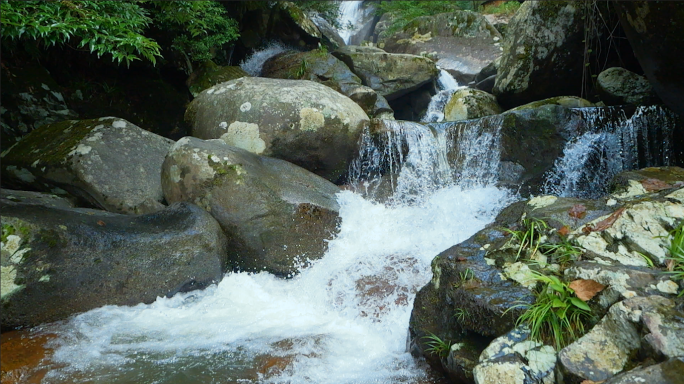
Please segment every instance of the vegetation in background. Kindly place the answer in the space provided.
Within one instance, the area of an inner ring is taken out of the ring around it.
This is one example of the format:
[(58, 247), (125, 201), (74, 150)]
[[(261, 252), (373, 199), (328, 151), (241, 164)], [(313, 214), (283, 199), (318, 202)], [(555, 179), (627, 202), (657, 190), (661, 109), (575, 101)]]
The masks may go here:
[[(575, 292), (565, 283), (561, 282), (556, 276), (548, 276), (534, 272), (534, 280), (542, 283), (535, 293), (536, 301), (531, 305), (524, 305), (528, 309), (517, 319), (517, 324), (527, 324), (530, 329), (530, 336), (532, 340), (551, 342), (558, 351), (585, 333), (585, 324), (591, 317), (591, 309), (586, 303), (575, 296)], [(511, 308), (522, 307), (522, 303)]]
[(294, 3), (302, 9), (305, 13), (314, 12), (319, 14), (323, 18), (336, 28), (340, 28), (339, 20), (340, 12), (339, 7), (340, 3), (336, 1), (327, 1), (305, 0), (295, 0)]
[(521, 4), (516, 0), (512, 0), (510, 1), (505, 1), (501, 3), (492, 5), (486, 5), (481, 7), (480, 12), (484, 14), (491, 14), (512, 15), (520, 8)]
[[(670, 272), (675, 280), (684, 280), (684, 222), (670, 232), (671, 240), (668, 250), (670, 254), (670, 258), (667, 264)], [(679, 293), (679, 296), (684, 295), (684, 290)]]
[[(226, 9), (217, 1), (139, 1), (133, 0), (111, 1), (12, 1), (4, 0), (0, 3), (3, 44), (9, 41), (25, 44), (28, 51), (39, 54), (40, 49), (56, 45), (64, 45), (79, 50), (86, 50), (100, 57), (110, 54), (114, 62), (127, 64), (143, 58), (154, 64), (165, 49), (180, 52), (185, 55), (191, 70), (190, 61), (203, 61), (211, 58), (213, 49), (238, 38), (238, 26), (234, 20), (226, 16)], [(170, 46), (162, 46), (147, 35), (152, 27), (172, 35)]]
[(470, 1), (382, 1), (376, 4), (378, 14), (391, 13), (394, 17), (391, 24), (387, 29), (387, 33), (392, 33), (402, 29), (412, 20), (421, 16), (429, 16), (456, 10), (476, 10), (478, 2)]

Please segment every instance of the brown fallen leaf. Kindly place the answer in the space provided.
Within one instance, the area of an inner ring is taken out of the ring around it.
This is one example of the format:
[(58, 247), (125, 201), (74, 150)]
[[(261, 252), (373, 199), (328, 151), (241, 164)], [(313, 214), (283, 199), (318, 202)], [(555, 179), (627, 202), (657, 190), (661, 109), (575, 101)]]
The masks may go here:
[(605, 382), (605, 380), (600, 381), (596, 381), (588, 380), (589, 379), (582, 381), (581, 384), (600, 384)]
[(604, 285), (597, 282), (593, 280), (587, 279), (580, 279), (572, 281), (568, 286), (575, 291), (575, 295), (580, 299), (586, 302), (592, 298), (598, 293), (602, 291), (605, 287)]
[(468, 260), (464, 257), (460, 256), (456, 258), (457, 263), (458, 262), (463, 262)]
[(642, 186), (649, 192), (654, 192), (666, 189), (673, 188), (670, 184), (658, 179), (649, 178), (641, 181)]
[(581, 219), (585, 217), (586, 215), (586, 207), (582, 204), (576, 204), (568, 210), (568, 215), (573, 218), (577, 219)]
[(100, 226), (106, 226), (106, 223), (104, 221), (100, 220), (96, 222), (98, 223), (97, 224)]
[(582, 232), (587, 235), (592, 232), (597, 232), (605, 230), (611, 227), (620, 216), (625, 210), (625, 208), (621, 207), (610, 215), (609, 217), (597, 223), (596, 225), (588, 224), (584, 227), (583, 226)]
[(666, 269), (671, 272), (673, 271), (675, 266), (675, 262), (674, 259), (667, 259), (667, 261), (665, 263)]
[(562, 227), (556, 232), (561, 236), (564, 237), (567, 237), (570, 232), (570, 228), (566, 225)]

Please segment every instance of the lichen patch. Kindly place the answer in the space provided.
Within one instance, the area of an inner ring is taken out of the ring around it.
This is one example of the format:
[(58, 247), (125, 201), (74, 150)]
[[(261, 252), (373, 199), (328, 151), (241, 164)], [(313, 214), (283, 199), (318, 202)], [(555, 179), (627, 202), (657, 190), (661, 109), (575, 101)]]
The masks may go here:
[(262, 154), (266, 148), (266, 143), (260, 136), (259, 126), (257, 124), (237, 121), (235, 121), (228, 127), (227, 132), (219, 138), (229, 145), (235, 146), (257, 154)]
[(325, 117), (318, 109), (314, 108), (302, 108), (299, 113), (300, 119), (300, 129), (304, 131), (316, 131), (321, 128), (325, 125)]

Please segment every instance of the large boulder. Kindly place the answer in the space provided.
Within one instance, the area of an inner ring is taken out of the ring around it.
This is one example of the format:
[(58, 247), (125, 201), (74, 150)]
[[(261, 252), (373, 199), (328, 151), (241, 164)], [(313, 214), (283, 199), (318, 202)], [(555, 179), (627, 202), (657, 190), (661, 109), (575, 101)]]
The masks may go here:
[(684, 72), (681, 65), (681, 59), (684, 55), (684, 36), (681, 32), (681, 26), (679, 21), (684, 19), (684, 3), (676, 1), (668, 2), (636, 1), (616, 3), (621, 25), (646, 76), (657, 94), (666, 105), (684, 118)]
[(369, 86), (389, 101), (396, 99), (413, 91), (426, 84), (430, 83), (437, 78), (439, 72), (434, 62), (424, 57), (406, 54), (392, 54), (378, 48), (363, 46), (347, 46), (332, 52), (335, 56), (344, 62), (356, 75), (360, 77), (364, 85)]
[(325, 46), (332, 50), (333, 50), (346, 45), (344, 41), (340, 36), (337, 29), (332, 25), (324, 18), (320, 15), (315, 13), (309, 15), (310, 19), (316, 26), (321, 33), (322, 37), (322, 41)]
[(501, 45), (503, 38), (499, 32), (491, 25), (483, 15), (469, 11), (455, 11), (450, 13), (418, 17), (408, 23), (403, 29), (388, 36), (386, 32), (379, 36), (378, 45), (388, 52), (419, 55), (427, 53), (436, 58), (439, 67), (450, 72), (462, 84), (468, 84), (481, 70), (501, 56), (502, 49)]
[(628, 70), (620, 67), (613, 67), (605, 70), (600, 73), (597, 78), (597, 88), (602, 101), (607, 105), (615, 105), (628, 104), (641, 105), (653, 103), (655, 99), (652, 87), (646, 78)]
[(2, 168), (3, 184), (19, 189), (24, 188), (53, 192), (66, 191), (92, 205), (113, 212), (131, 214), (151, 213), (164, 207), (160, 179), (161, 165), (173, 141), (146, 131), (125, 120), (113, 117), (78, 121), (72, 120), (41, 126), (2, 154)]
[(229, 239), (229, 256), (231, 268), (244, 271), (267, 271), (280, 276), (288, 276), (293, 274), (310, 259), (320, 258), (325, 252), (328, 240), (336, 232), (339, 208), (334, 195), (340, 188), (322, 178), (283, 160), (260, 156), (217, 140), (206, 141), (191, 137), (180, 139), (173, 147), (164, 162), (162, 173), (162, 183), (166, 198), (169, 202), (192, 201), (211, 213), (219, 222)]
[(543, 0), (524, 2), (511, 21), (503, 45), (503, 53), (493, 91), (503, 108), (509, 108), (549, 97), (565, 95), (579, 95), (581, 91), (583, 70), (584, 26), (582, 7), (584, 3), (573, 1), (557, 1)]
[(270, 78), (308, 80), (323, 84), (347, 96), (361, 106), (368, 115), (374, 117), (380, 114), (391, 114), (392, 110), (386, 100), (369, 87), (362, 85), (361, 79), (357, 76), (341, 61), (326, 51), (318, 49), (306, 52), (289, 51), (276, 55), (265, 62), (262, 69), (261, 76)]
[(353, 101), (330, 88), (311, 81), (258, 78), (242, 78), (217, 85), (204, 91), (195, 98), (188, 107), (185, 117), (193, 136), (203, 139), (222, 139), (230, 144), (258, 154), (279, 158), (296, 164), (332, 181), (336, 181), (347, 172), (348, 164), (358, 151), (358, 138), (369, 120), (365, 112)]
[(37, 325), (64, 319), (71, 315), (106, 305), (135, 305), (139, 303), (151, 303), (159, 297), (200, 288), (219, 281), (226, 266), (226, 238), (217, 222), (206, 212), (193, 204), (177, 203), (159, 212), (134, 217), (87, 209), (63, 209), (31, 204), (18, 203), (2, 199), (2, 324), (2, 329)]
[(250, 75), (239, 66), (218, 66), (213, 61), (209, 60), (196, 69), (189, 77), (186, 83), (191, 94), (195, 97), (204, 90), (220, 83), (236, 79)]
[(496, 98), (492, 95), (486, 92), (475, 89), (465, 88), (455, 92), (451, 97), (444, 110), (444, 121), (455, 121), (473, 119), (501, 113), (501, 109), (497, 103)]

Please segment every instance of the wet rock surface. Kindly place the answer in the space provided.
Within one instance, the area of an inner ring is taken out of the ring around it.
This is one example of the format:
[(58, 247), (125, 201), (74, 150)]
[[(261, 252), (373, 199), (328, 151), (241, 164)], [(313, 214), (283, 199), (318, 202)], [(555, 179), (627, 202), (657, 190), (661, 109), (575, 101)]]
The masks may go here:
[(340, 189), (326, 180), (301, 168), (282, 160), (257, 155), (239, 148), (228, 145), (221, 140), (204, 140), (188, 137), (178, 141), (171, 150), (164, 163), (162, 173), (162, 183), (166, 198), (169, 202), (190, 201), (200, 206), (217, 219), (229, 239), (228, 251), (230, 268), (243, 271), (267, 271), (280, 276), (291, 276), (310, 260), (320, 259), (327, 247), (326, 240), (332, 238), (337, 229), (339, 207), (333, 195)]
[(2, 330), (30, 326), (64, 319), (71, 315), (106, 305), (134, 305), (140, 303), (151, 303), (159, 297), (205, 287), (220, 280), (226, 267), (226, 239), (218, 223), (206, 212), (193, 204), (178, 203), (152, 214), (133, 216), (86, 209), (63, 209), (31, 204), (4, 202), (2, 212)]

